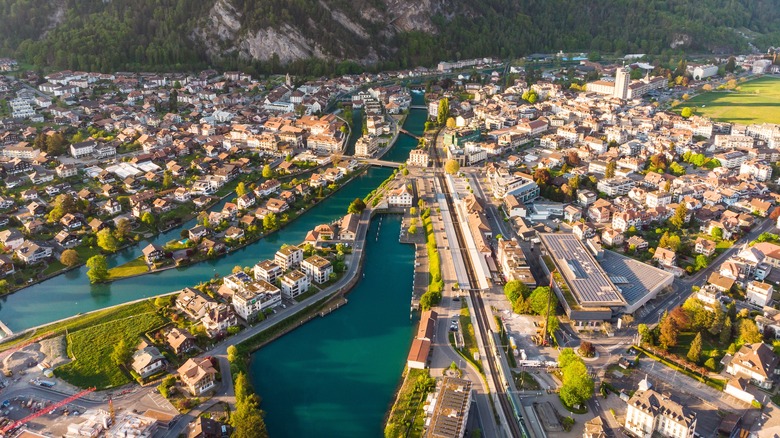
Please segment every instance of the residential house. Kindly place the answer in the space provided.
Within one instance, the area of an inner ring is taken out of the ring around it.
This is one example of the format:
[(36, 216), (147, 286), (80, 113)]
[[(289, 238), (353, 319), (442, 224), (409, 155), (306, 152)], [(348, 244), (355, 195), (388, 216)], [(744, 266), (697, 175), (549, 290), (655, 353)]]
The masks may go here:
[(220, 304), (214, 306), (208, 310), (201, 320), (201, 322), (210, 337), (214, 337), (225, 333), (229, 327), (238, 325), (238, 321), (235, 313), (231, 307), (224, 304)]
[(308, 291), (311, 283), (308, 276), (299, 270), (294, 269), (282, 276), (280, 282), (282, 295), (287, 298), (292, 299)]
[(756, 281), (750, 281), (747, 286), (746, 291), (746, 301), (762, 308), (771, 305), (774, 289), (772, 285), (768, 283)]
[(639, 385), (638, 389), (627, 402), (627, 409), (624, 426), (631, 434), (640, 438), (650, 438), (654, 436), (659, 436), (669, 438), (693, 438), (696, 429), (697, 417), (696, 412), (664, 395), (654, 391), (646, 377)]
[(148, 264), (152, 264), (165, 257), (165, 252), (163, 248), (155, 244), (151, 243), (146, 246), (142, 251), (143, 256)]
[(17, 230), (13, 228), (9, 228), (0, 232), (0, 243), (4, 249), (13, 251), (19, 248), (23, 244), (25, 240), (23, 234)]
[(658, 247), (654, 253), (653, 260), (657, 261), (660, 266), (664, 267), (676, 267), (677, 256), (675, 252), (666, 248)]
[(191, 358), (176, 370), (182, 383), (191, 395), (198, 396), (203, 394), (216, 386), (216, 377), (217, 371), (213, 366), (209, 358), (201, 358), (197, 359)]
[(413, 203), (413, 199), (412, 195), (409, 191), (406, 184), (402, 184), (401, 186), (393, 190), (391, 190), (388, 196), (388, 202), (389, 206), (394, 207), (411, 207)]
[(360, 218), (358, 214), (349, 213), (343, 217), (340, 223), (339, 228), (339, 240), (351, 241), (355, 240)]
[(42, 261), (52, 256), (52, 248), (47, 246), (41, 246), (34, 242), (27, 240), (15, 250), (16, 256), (26, 264), (34, 264)]
[(728, 360), (728, 356), (723, 360), (728, 362), (726, 368), (726, 372), (731, 375), (745, 378), (758, 387), (765, 389), (771, 389), (773, 385), (773, 380), (780, 372), (778, 365), (779, 358), (772, 350), (771, 348), (762, 342), (744, 345), (735, 355)]
[(165, 358), (161, 353), (157, 347), (151, 346), (147, 346), (138, 350), (133, 354), (131, 368), (139, 375), (143, 378), (148, 377), (158, 372), (163, 370), (167, 362)]
[(300, 265), (303, 260), (303, 250), (297, 246), (291, 245), (280, 248), (275, 254), (274, 260), (282, 269), (284, 272)]
[(284, 271), (278, 264), (271, 260), (265, 260), (256, 264), (253, 269), (254, 275), (255, 280), (263, 280), (269, 283), (274, 283), (281, 276)]
[(695, 244), (694, 251), (699, 254), (702, 254), (708, 257), (715, 253), (716, 247), (716, 242), (700, 237), (696, 239)]
[(2, 278), (15, 273), (15, 267), (13, 262), (11, 258), (5, 255), (0, 254), (0, 278)]
[(181, 355), (190, 351), (196, 348), (195, 339), (187, 330), (174, 327), (166, 334), (166, 341), (168, 345), (176, 355)]
[(321, 284), (328, 281), (331, 273), (333, 273), (333, 267), (329, 260), (317, 255), (314, 255), (304, 260), (301, 264), (301, 270), (314, 281)]
[(217, 303), (211, 299), (203, 295), (198, 291), (192, 288), (186, 287), (177, 296), (175, 300), (175, 306), (193, 320), (199, 320), (212, 308), (216, 307)]

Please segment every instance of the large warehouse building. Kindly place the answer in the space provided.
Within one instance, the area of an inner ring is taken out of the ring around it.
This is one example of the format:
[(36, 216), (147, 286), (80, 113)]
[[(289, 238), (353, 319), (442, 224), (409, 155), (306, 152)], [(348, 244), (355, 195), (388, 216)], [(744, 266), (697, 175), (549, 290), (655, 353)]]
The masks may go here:
[(645, 264), (622, 256), (614, 252), (602, 250), (598, 244), (589, 241), (587, 246), (573, 234), (541, 234), (543, 264), (549, 272), (554, 270), (554, 289), (566, 313), (577, 329), (593, 329), (621, 314), (632, 313), (653, 298), (663, 289), (672, 283), (673, 275)]

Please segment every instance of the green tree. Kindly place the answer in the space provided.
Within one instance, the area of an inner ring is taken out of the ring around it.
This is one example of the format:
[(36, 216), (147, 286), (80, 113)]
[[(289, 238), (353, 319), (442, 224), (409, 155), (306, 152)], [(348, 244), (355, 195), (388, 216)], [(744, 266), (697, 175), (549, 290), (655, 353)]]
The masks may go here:
[(85, 263), (89, 269), (87, 275), (91, 283), (96, 283), (105, 281), (109, 278), (108, 267), (106, 259), (103, 255), (97, 255), (93, 256)]
[(703, 269), (707, 267), (709, 263), (709, 261), (705, 255), (701, 254), (700, 254), (696, 256), (695, 263), (695, 269), (698, 270)]
[(737, 343), (741, 345), (748, 344), (763, 342), (763, 337), (759, 331), (757, 326), (755, 322), (749, 319), (741, 319), (739, 322), (739, 330), (738, 328), (739, 335)]
[(680, 115), (684, 118), (688, 118), (692, 116), (693, 114), (693, 110), (689, 107), (684, 107), (681, 111)]
[(702, 351), (702, 343), (703, 343), (702, 339), (701, 332), (699, 332), (694, 339), (689, 349), (687, 354), (687, 358), (693, 363), (698, 364), (700, 360)]
[(169, 112), (175, 113), (178, 112), (178, 92), (175, 88), (170, 92), (169, 97), (168, 108)]
[(407, 230), (408, 234), (413, 235), (415, 235), (417, 232), (417, 226), (415, 225), (410, 225)]
[(660, 325), (660, 329), (659, 342), (662, 348), (666, 350), (677, 345), (678, 339), (678, 333), (679, 329), (676, 322), (673, 318), (666, 316), (662, 321)]
[(460, 168), (460, 167), (459, 163), (455, 160), (453, 159), (449, 159), (445, 164), (444, 168), (447, 173), (453, 175), (457, 174)]
[(653, 336), (651, 331), (646, 324), (638, 324), (637, 328), (639, 336), (640, 342), (643, 346), (645, 344), (652, 345), (653, 343)]
[(457, 127), (456, 122), (454, 118), (452, 117), (448, 117), (446, 121), (446, 127), (449, 129), (453, 129)]
[(731, 317), (725, 315), (722, 329), (720, 332), (719, 337), (720, 345), (723, 346), (728, 345), (731, 341), (733, 333), (733, 326)]
[(718, 239), (722, 239), (723, 237), (723, 230), (719, 227), (713, 227), (710, 232), (710, 235), (715, 238)]
[(268, 164), (267, 164), (263, 166), (262, 173), (263, 178), (269, 179), (274, 177), (274, 172), (270, 165)]
[(450, 107), (448, 98), (444, 98), (440, 99), (438, 106), (437, 122), (440, 126), (444, 124), (449, 116)]
[(111, 355), (111, 359), (113, 363), (119, 366), (128, 363), (132, 355), (132, 348), (123, 337), (119, 342), (115, 344)]
[(49, 222), (58, 222), (61, 218), (67, 214), (76, 212), (76, 203), (73, 197), (68, 194), (59, 194), (52, 203), (52, 210), (50, 211), (48, 216)]
[(79, 255), (75, 250), (71, 249), (66, 249), (68, 250), (63, 251), (60, 257), (60, 262), (66, 266), (71, 267), (76, 266), (79, 262)]
[(616, 161), (611, 161), (607, 164), (605, 172), (605, 178), (611, 178), (615, 176), (615, 172), (617, 164)]
[(162, 186), (164, 189), (168, 189), (172, 187), (173, 185), (173, 180), (172, 175), (169, 171), (165, 171), (163, 177)]
[(366, 205), (363, 200), (359, 198), (355, 198), (350, 204), (348, 208), (348, 213), (355, 214), (360, 214), (365, 210), (366, 206)]
[(7, 280), (3, 279), (1, 280), (0, 281), (0, 294), (5, 294), (9, 292), (10, 288), (8, 283)]
[(265, 215), (263, 219), (263, 226), (265, 231), (271, 231), (277, 229), (279, 225), (278, 220), (276, 214), (271, 212)]
[(548, 301), (550, 302), (549, 307), (553, 312), (557, 304), (557, 298), (548, 286), (536, 287), (531, 293), (528, 298), (531, 309), (535, 314), (542, 315), (546, 314), (548, 307)]
[(562, 369), (563, 381), (559, 395), (564, 404), (571, 406), (581, 405), (593, 396), (594, 384), (582, 359), (578, 358), (578, 360), (572, 362)]
[(117, 221), (116, 228), (114, 233), (116, 238), (122, 241), (129, 237), (132, 231), (132, 226), (129, 220), (125, 218), (122, 218)]
[(570, 364), (579, 360), (578, 356), (576, 354), (572, 348), (566, 347), (561, 350), (559, 354), (558, 361), (559, 368), (562, 370), (566, 368)]
[(736, 67), (736, 61), (733, 55), (727, 60), (727, 62), (724, 67), (725, 71), (732, 73), (735, 71)]
[(715, 336), (720, 334), (724, 327), (726, 315), (720, 306), (715, 306), (715, 309), (711, 325), (708, 329), (708, 331), (711, 335)]
[(230, 363), (235, 363), (238, 358), (238, 351), (235, 345), (231, 345), (227, 347), (227, 358)]
[(246, 186), (244, 182), (239, 182), (236, 187), (235, 191), (237, 196), (240, 197), (246, 194), (247, 190)]
[(715, 359), (711, 357), (706, 360), (704, 366), (711, 371), (717, 371), (717, 364)]
[(116, 238), (113, 234), (109, 228), (104, 228), (97, 233), (97, 245), (105, 251), (112, 253), (115, 252), (119, 249), (119, 244)]
[(518, 280), (511, 280), (505, 284), (503, 289), (506, 296), (511, 303), (515, 303), (519, 298), (524, 298), (529, 295), (528, 287), (522, 282)]
[(141, 222), (149, 227), (149, 228), (154, 229), (156, 220), (154, 216), (149, 212), (145, 212), (142, 216), (141, 218)]
[(682, 202), (675, 210), (675, 212), (669, 220), (671, 225), (678, 229), (682, 228), (682, 227), (686, 222), (686, 218), (688, 211), (686, 205)]

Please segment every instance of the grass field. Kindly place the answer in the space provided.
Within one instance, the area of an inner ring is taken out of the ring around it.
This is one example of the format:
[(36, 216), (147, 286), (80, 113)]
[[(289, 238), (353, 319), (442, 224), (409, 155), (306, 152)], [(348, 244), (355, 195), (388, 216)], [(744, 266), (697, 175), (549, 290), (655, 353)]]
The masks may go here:
[(109, 280), (114, 280), (144, 273), (148, 271), (148, 267), (143, 256), (139, 257), (119, 266), (109, 269)]
[(678, 113), (684, 107), (689, 107), (693, 109), (695, 114), (708, 117), (715, 121), (731, 122), (743, 124), (762, 123), (780, 123), (780, 78), (764, 77), (740, 84), (737, 91), (713, 91), (704, 93), (678, 105), (675, 109)]
[(144, 302), (135, 309), (142, 312), (127, 316), (124, 312), (113, 315), (119, 319), (107, 318), (103, 321), (69, 334), (68, 341), (69, 352), (74, 360), (70, 363), (56, 369), (54, 374), (72, 384), (85, 388), (93, 386), (99, 389), (112, 387), (128, 383), (130, 379), (111, 359), (111, 354), (115, 345), (122, 339), (134, 348), (140, 341), (140, 337), (143, 333), (167, 323), (166, 319), (157, 313), (153, 305), (149, 302)]

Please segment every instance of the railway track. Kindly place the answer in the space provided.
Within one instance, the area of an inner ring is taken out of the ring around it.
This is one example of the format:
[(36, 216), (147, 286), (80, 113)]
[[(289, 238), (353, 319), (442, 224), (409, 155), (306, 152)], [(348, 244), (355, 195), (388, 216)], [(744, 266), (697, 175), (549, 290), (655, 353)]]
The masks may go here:
[[(512, 437), (517, 438), (527, 438), (528, 434), (521, 425), (521, 418), (511, 400), (501, 379), (502, 371), (497, 363), (496, 353), (489, 346), (493, 344), (490, 338), (492, 332), (484, 303), (479, 293), (475, 291), (474, 286), (479, 284), (475, 272), (462, 231), (459, 226), (454, 226), (458, 247), (464, 262), (469, 284), (469, 294), (475, 310), (475, 322), (478, 326), (481, 340), (486, 349), (486, 355), (492, 381), (497, 392), (500, 408), (508, 422), (509, 429)], [(444, 177), (441, 172), (443, 168), (442, 159), (439, 155), (435, 143), (431, 149), (434, 172), (446, 201), (449, 211), (454, 215), (453, 222), (459, 222), (450, 191)]]

